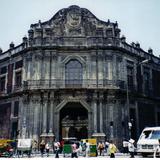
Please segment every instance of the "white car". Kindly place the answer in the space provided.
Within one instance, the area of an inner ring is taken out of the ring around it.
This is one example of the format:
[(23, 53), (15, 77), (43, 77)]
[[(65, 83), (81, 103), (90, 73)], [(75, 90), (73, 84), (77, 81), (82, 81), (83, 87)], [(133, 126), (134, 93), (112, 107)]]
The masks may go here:
[(137, 143), (137, 153), (141, 153), (143, 157), (146, 157), (148, 155), (154, 155), (155, 151), (158, 154), (160, 154), (160, 127), (148, 127), (144, 129), (141, 134)]

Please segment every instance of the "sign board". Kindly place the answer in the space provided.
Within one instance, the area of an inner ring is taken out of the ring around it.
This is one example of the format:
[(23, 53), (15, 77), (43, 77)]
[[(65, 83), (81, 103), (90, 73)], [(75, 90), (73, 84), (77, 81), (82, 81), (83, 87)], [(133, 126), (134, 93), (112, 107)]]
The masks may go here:
[(97, 140), (93, 138), (89, 139), (84, 139), (80, 140), (84, 143), (87, 143), (87, 141), (90, 145), (90, 152), (89, 156), (92, 157), (96, 157), (97, 155)]
[(97, 140), (92, 138), (90, 139), (82, 139), (81, 141), (85, 143), (87, 142), (91, 145), (96, 145), (97, 144)]
[(32, 139), (18, 139), (18, 147), (17, 145), (18, 150), (30, 150), (32, 145)]

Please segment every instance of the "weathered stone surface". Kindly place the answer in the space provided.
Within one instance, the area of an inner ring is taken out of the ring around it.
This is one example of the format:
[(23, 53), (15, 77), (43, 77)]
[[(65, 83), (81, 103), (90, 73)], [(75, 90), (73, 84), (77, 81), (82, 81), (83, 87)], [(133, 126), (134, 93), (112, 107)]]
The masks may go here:
[[(56, 140), (70, 136), (76, 136), (78, 139), (90, 137), (93, 135), (105, 135), (108, 140), (113, 139), (120, 147), (123, 139), (128, 139), (130, 134), (133, 138), (137, 138), (144, 127), (148, 125), (159, 125), (160, 104), (158, 100), (160, 96), (160, 89), (157, 87), (160, 79), (160, 69), (158, 63), (160, 59), (143, 51), (139, 46), (131, 46), (124, 41), (124, 37), (120, 39), (120, 30), (117, 23), (108, 22), (104, 22), (95, 17), (91, 12), (84, 8), (77, 6), (70, 6), (69, 8), (65, 8), (57, 12), (49, 21), (32, 24), (28, 34), (28, 38), (20, 45), (0, 54), (0, 78), (2, 78), (0, 83), (5, 85), (4, 90), (0, 90), (0, 112), (3, 112), (4, 105), (12, 102), (12, 109), (6, 113), (8, 119), (4, 116), (0, 119), (0, 123), (4, 124), (5, 119), (7, 123), (6, 126), (0, 128), (9, 128), (9, 130), (0, 131), (1, 135), (6, 135), (12, 138), (16, 136), (20, 137), (33, 138), (39, 140), (45, 136), (51, 137), (55, 136)], [(19, 101), (19, 113), (18, 117), (14, 117), (14, 101)], [(152, 64), (138, 64), (147, 58), (152, 59)], [(17, 68), (15, 63), (23, 59), (23, 66)], [(21, 71), (22, 75), (21, 80), (16, 77), (16, 73)], [(129, 133), (128, 123), (132, 120), (133, 126)], [(8, 84), (7, 75), (10, 75), (10, 87)], [(18, 86), (14, 87), (17, 81), (21, 81)], [(9, 69), (6, 71), (2, 71), (4, 66)], [(20, 135), (14, 135), (18, 129)], [(12, 127), (14, 122), (17, 122), (17, 126)], [(8, 115), (9, 112), (12, 116)]]

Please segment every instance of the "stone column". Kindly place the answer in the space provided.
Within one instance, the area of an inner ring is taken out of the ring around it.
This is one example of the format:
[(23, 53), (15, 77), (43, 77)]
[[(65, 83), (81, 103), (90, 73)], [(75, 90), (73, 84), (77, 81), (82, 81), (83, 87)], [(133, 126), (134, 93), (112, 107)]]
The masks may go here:
[(103, 55), (102, 51), (98, 51), (99, 58), (98, 59), (98, 73), (99, 85), (98, 83), (99, 87), (102, 87), (103, 83), (103, 67), (104, 69), (103, 59), (102, 55)]
[(13, 88), (12, 86), (12, 91), (15, 90), (15, 74), (16, 76), (15, 67), (15, 62), (13, 66), (13, 71), (12, 84)]
[(94, 133), (97, 133), (97, 105), (96, 101), (93, 101), (93, 111), (94, 125)]
[(43, 119), (42, 124), (42, 135), (40, 136), (46, 136), (47, 126), (47, 101), (44, 101), (42, 108), (42, 115)]
[(54, 122), (54, 126), (55, 128), (54, 127), (55, 131), (55, 139), (58, 140), (59, 140), (59, 113), (60, 115), (59, 111), (55, 111), (57, 112), (54, 112), (55, 121)]
[(138, 105), (138, 101), (136, 101), (135, 110), (136, 108), (136, 135), (140, 135), (139, 121), (139, 116)]
[(26, 131), (27, 127), (27, 123), (26, 119), (27, 121), (28, 111), (28, 102), (29, 104), (28, 100), (28, 96), (26, 95), (23, 96), (23, 102), (22, 100), (23, 104), (22, 106), (20, 105), (18, 106), (20, 106), (19, 110), (20, 108), (19, 113), (19, 122), (20, 126), (19, 124), (20, 130), (20, 134), (18, 138), (26, 138), (27, 136), (27, 129)]
[(42, 56), (41, 65), (41, 79), (44, 80), (45, 76), (45, 65), (44, 60), (45, 62), (44, 58), (44, 54), (42, 50), (41, 52)]
[(30, 80), (31, 78), (31, 68), (32, 58), (29, 54), (29, 57), (27, 57), (27, 80)]
[[(113, 110), (114, 108), (113, 108), (113, 103), (111, 102), (111, 100), (109, 100), (110, 101), (108, 105), (108, 107), (109, 108), (108, 111), (109, 111), (109, 123), (110, 123), (109, 125), (109, 128), (110, 128), (110, 139), (113, 139), (114, 138), (114, 130), (113, 130), (113, 127), (114, 127), (114, 117), (113, 118), (114, 114), (113, 114)], [(111, 122), (113, 122), (111, 123)], [(112, 123), (113, 123), (113, 124)]]
[(23, 122), (22, 124), (23, 120), (24, 115), (22, 114), (27, 112), (24, 112), (24, 104), (22, 100), (22, 99), (21, 97), (19, 101), (19, 105), (18, 118), (18, 130), (20, 131), (20, 135), (19, 133), (18, 138), (20, 138), (22, 130), (22, 128)]
[(33, 101), (34, 101), (32, 98), (31, 100), (28, 107), (28, 116), (29, 114), (28, 119), (28, 125), (29, 123), (28, 130), (28, 138), (32, 138), (33, 134), (34, 124), (34, 105)]
[(113, 58), (112, 63), (115, 64), (115, 65), (112, 65), (112, 70), (113, 76), (112, 74), (112, 79), (115, 80), (117, 79), (116, 75), (116, 62), (117, 64), (116, 59), (116, 55), (113, 55)]
[(89, 112), (88, 110), (88, 137), (91, 137), (93, 128), (92, 127), (92, 120), (91, 115), (92, 117), (92, 112)]
[(47, 52), (46, 51), (44, 60), (45, 74), (45, 79), (49, 80), (50, 76), (50, 57), (51, 59), (50, 54), (51, 53)]
[[(48, 117), (50, 117), (49, 122), (49, 134), (50, 136), (54, 136), (53, 131), (53, 120), (54, 112), (54, 108), (53, 110), (54, 105), (53, 101), (51, 101), (50, 104), (50, 108), (49, 112), (50, 116)], [(50, 96), (51, 100), (53, 99), (54, 95), (52, 92)]]
[(102, 106), (103, 108), (102, 102), (101, 100), (99, 104), (100, 112), (100, 132), (103, 133), (103, 109)]
[(55, 79), (57, 77), (56, 74), (57, 62), (56, 61), (57, 57), (56, 56), (56, 52), (54, 52), (56, 51), (52, 52), (52, 56), (51, 59), (52, 57), (51, 62), (50, 66), (51, 64), (51, 79)]
[(37, 98), (36, 100), (33, 107), (34, 107), (34, 122), (33, 135), (33, 139), (38, 140), (38, 133), (39, 123), (39, 119), (40, 117), (39, 116), (40, 104)]
[(112, 72), (113, 74), (112, 68), (113, 64), (112, 66), (112, 61), (109, 60), (108, 63), (108, 79), (111, 80), (113, 79), (112, 74), (113, 76)]

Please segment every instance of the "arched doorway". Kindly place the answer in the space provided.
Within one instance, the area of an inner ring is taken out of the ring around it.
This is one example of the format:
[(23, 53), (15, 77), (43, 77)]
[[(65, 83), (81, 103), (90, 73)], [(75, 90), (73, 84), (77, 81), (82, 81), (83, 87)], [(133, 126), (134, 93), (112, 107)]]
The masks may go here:
[(83, 106), (82, 105), (81, 103), (77, 102), (68, 102), (60, 111), (60, 137), (63, 138), (73, 137), (77, 138), (77, 140), (88, 138), (88, 113), (87, 109)]

